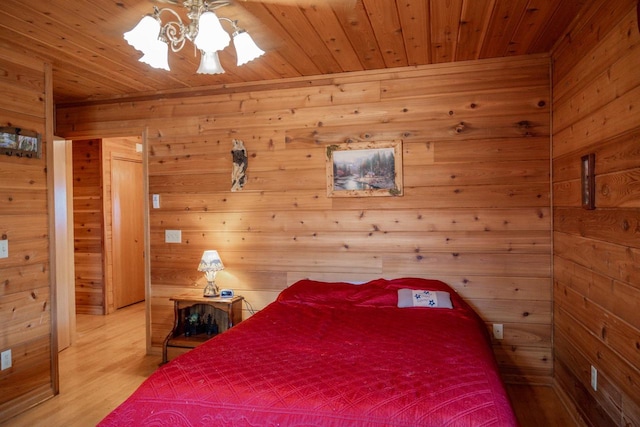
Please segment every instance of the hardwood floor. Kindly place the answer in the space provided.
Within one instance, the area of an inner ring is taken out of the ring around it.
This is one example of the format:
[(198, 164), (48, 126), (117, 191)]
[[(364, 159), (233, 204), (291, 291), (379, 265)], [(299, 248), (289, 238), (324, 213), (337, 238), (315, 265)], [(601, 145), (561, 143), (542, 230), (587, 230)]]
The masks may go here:
[(161, 355), (146, 355), (145, 340), (145, 303), (139, 303), (119, 310), (109, 316), (77, 315), (77, 336), (76, 343), (59, 354), (60, 394), (22, 414), (8, 421), (7, 426), (25, 427), (50, 426), (81, 427), (95, 426), (101, 419), (118, 405), (147, 377), (157, 368), (161, 360)]
[(562, 403), (553, 387), (549, 386), (533, 386), (509, 384), (507, 390), (517, 417), (522, 427), (583, 427), (586, 425), (574, 419), (566, 408)]
[[(145, 355), (145, 325), (144, 302), (120, 310), (108, 316), (77, 315), (77, 339), (75, 345), (60, 352), (60, 394), (28, 411), (8, 421), (5, 425), (13, 427), (28, 427), (51, 426), (80, 427), (94, 426), (129, 395), (148, 376), (157, 368), (161, 360), (161, 355)], [(507, 389), (517, 415), (523, 427), (580, 427), (561, 403), (553, 388), (540, 386), (509, 385)]]

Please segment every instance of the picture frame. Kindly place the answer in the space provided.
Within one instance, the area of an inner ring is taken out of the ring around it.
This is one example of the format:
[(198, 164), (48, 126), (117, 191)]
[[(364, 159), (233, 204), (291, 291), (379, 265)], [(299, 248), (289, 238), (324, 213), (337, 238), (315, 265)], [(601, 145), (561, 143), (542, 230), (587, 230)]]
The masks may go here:
[(363, 142), (336, 144), (326, 146), (327, 197), (335, 197), (403, 196), (402, 151), (402, 141), (377, 141), (375, 142)]
[(41, 158), (41, 134), (36, 132), (16, 127), (0, 127), (0, 153), (8, 156), (12, 156), (32, 158)]
[(583, 208), (589, 210), (595, 209), (595, 153), (591, 153), (581, 157), (581, 203)]

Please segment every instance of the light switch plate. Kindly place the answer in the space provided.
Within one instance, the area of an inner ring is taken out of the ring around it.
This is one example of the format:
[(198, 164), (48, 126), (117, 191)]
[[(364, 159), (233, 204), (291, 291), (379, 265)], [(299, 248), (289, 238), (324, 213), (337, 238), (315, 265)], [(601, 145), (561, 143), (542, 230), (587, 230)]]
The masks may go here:
[(181, 243), (181, 230), (165, 230), (165, 242), (168, 243)]
[(0, 240), (0, 258), (8, 258), (8, 240), (4, 239), (6, 240)]
[(153, 194), (152, 199), (152, 204), (154, 209), (156, 209), (160, 208), (160, 195), (158, 194)]

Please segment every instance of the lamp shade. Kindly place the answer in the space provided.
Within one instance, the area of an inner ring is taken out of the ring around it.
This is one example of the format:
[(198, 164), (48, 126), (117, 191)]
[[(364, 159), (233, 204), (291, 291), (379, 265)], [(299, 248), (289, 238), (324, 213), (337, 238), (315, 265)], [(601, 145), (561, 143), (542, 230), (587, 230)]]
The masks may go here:
[(259, 57), (265, 53), (264, 51), (257, 46), (249, 34), (243, 30), (239, 30), (233, 33), (233, 40), (237, 56), (237, 65), (239, 66)]
[(148, 47), (143, 56), (139, 61), (147, 64), (155, 68), (162, 69), (170, 71), (168, 61), (168, 44), (158, 39), (156, 39), (154, 43)]
[(202, 51), (209, 52), (215, 52), (223, 49), (230, 44), (230, 36), (223, 28), (218, 18), (213, 11), (207, 11), (200, 16), (198, 24), (198, 33), (194, 40), (196, 47)]
[(216, 250), (206, 250), (203, 254), (200, 263), (198, 267), (198, 271), (205, 272), (210, 272), (223, 270), (224, 266)]
[(216, 52), (207, 52), (201, 51), (201, 60), (200, 65), (197, 71), (198, 74), (221, 74), (225, 72), (219, 60), (218, 53)]
[(146, 54), (153, 49), (152, 47), (155, 41), (157, 41), (160, 33), (161, 25), (158, 19), (150, 15), (145, 15), (133, 29), (125, 33), (124, 37), (127, 42), (136, 49)]

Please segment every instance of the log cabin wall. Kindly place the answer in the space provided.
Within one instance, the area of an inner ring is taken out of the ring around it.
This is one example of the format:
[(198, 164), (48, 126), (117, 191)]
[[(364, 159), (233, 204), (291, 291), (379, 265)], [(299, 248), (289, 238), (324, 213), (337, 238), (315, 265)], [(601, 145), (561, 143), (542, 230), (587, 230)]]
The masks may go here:
[(56, 344), (53, 337), (49, 242), (50, 219), (48, 213), (47, 143), (52, 137), (52, 119), (51, 68), (43, 62), (0, 47), (0, 91), (2, 98), (0, 109), (0, 126), (18, 127), (42, 134), (42, 157), (37, 159), (0, 154), (0, 240), (8, 240), (8, 257), (0, 259), (0, 352), (11, 350), (11, 367), (0, 371), (0, 423), (33, 405), (53, 395), (57, 390), (57, 377)]
[(73, 172), (74, 244), (76, 312), (82, 314), (105, 314), (105, 260), (103, 255), (104, 249), (104, 221), (102, 175), (102, 151), (100, 139), (73, 141), (72, 146)]
[[(551, 287), (550, 146), (550, 95), (549, 56), (540, 55), (288, 80), (263, 84), (194, 90), (153, 97), (83, 105), (58, 106), (57, 131), (68, 139), (147, 134), (149, 194), (160, 194), (160, 207), (150, 211), (151, 315), (151, 343), (157, 352), (174, 321), (170, 296), (186, 292), (201, 293), (205, 282), (196, 268), (203, 250), (217, 248), (227, 269), (218, 274), (218, 284), (244, 296), (255, 310), (273, 301), (279, 291), (300, 278), (359, 281), (376, 278), (412, 276), (443, 279), (464, 296), (488, 323), (504, 323), (504, 340), (493, 344), (503, 374), (507, 380), (551, 383)], [(403, 140), (404, 170), (404, 197), (328, 198), (326, 194), (326, 146), (342, 142)], [(242, 139), (248, 152), (248, 181), (243, 190), (231, 193), (232, 139)], [(182, 230), (182, 243), (165, 243), (165, 230)]]
[[(553, 51), (553, 161), (554, 249), (554, 316), (555, 380), (579, 408), (588, 424), (594, 426), (614, 425), (619, 426), (640, 425), (640, 117), (640, 72), (640, 33), (637, 18), (637, 0), (614, 1), (594, 1)], [(595, 210), (586, 210), (581, 207), (581, 188), (580, 171), (581, 157), (595, 152)], [(591, 388), (591, 365), (597, 369), (597, 392)]]
[(76, 309), (79, 314), (107, 314), (115, 311), (113, 288), (111, 186), (111, 162), (113, 154), (139, 159), (141, 155), (136, 149), (136, 144), (141, 144), (141, 136), (100, 139), (76, 140), (72, 142), (73, 158), (74, 213), (74, 228), (76, 279)]

